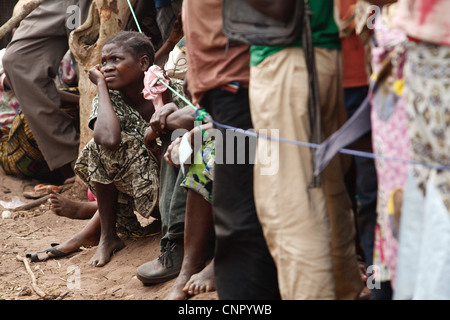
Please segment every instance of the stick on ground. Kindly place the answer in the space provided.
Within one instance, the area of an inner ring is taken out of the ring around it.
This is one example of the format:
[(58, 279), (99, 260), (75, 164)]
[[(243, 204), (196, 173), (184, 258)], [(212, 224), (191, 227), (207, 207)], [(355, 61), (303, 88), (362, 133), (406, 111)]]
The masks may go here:
[(37, 285), (37, 281), (35, 276), (30, 267), (28, 262), (26, 258), (22, 257), (19, 255), (16, 256), (17, 260), (18, 260), (23, 262), (25, 266), (26, 270), (30, 276), (32, 281), (32, 287), (35, 292), (42, 298), (46, 296), (45, 292), (42, 291)]

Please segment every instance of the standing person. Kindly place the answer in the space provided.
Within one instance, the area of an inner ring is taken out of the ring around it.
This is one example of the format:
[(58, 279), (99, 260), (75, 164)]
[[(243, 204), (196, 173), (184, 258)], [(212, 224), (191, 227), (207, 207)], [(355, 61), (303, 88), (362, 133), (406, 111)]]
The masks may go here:
[[(214, 174), (213, 203), (213, 212), (216, 240), (216, 246), (214, 262), (215, 282), (219, 299), (279, 299), (276, 268), (268, 250), (256, 212), (253, 195), (253, 166), (247, 157), (245, 164), (222, 162), (233, 150), (235, 155), (239, 152), (238, 156), (244, 153), (251, 157), (255, 150), (248, 145), (239, 150), (231, 139), (227, 140), (227, 130), (215, 124), (215, 129), (220, 131), (223, 141), (216, 139), (216, 162)], [(252, 127), (248, 95), (249, 73), (249, 47), (245, 45), (232, 46), (227, 49), (227, 40), (222, 30), (222, 0), (210, 0), (204, 1), (184, 0), (182, 10), (183, 29), (186, 42), (188, 67), (188, 87), (194, 105), (200, 104), (217, 122), (246, 130)], [(221, 151), (223, 158), (218, 160), (218, 155)], [(245, 139), (241, 134), (237, 139)]]
[(449, 120), (450, 108), (450, 58), (450, 38), (447, 13), (450, 9), (450, 2), (445, 0), (430, 1), (418, 0), (399, 0), (395, 22), (408, 36), (407, 54), (404, 69), (404, 91), (408, 125), (408, 135), (410, 143), (411, 160), (427, 164), (444, 165), (448, 169), (441, 170), (425, 165), (414, 164), (410, 167), (404, 192), (399, 235), (399, 245), (397, 271), (394, 289), (394, 299), (450, 299), (450, 213), (450, 146), (449, 142), (450, 132)]
[(16, 95), (35, 139), (51, 171), (59, 172), (63, 181), (74, 176), (73, 163), (77, 157), (79, 149), (79, 136), (73, 118), (60, 109), (60, 96), (53, 80), (57, 74), (59, 65), (68, 48), (68, 38), (71, 31), (66, 24), (66, 20), (72, 14), (67, 12), (68, 6), (77, 6), (81, 17), (80, 24), (86, 18), (91, 1), (85, 0), (48, 0), (43, 3), (25, 18), (16, 30), (3, 58), (4, 68), (12, 88)]
[[(278, 164), (278, 171), (265, 175), (263, 162), (259, 156), (263, 152), (257, 152), (254, 186), (256, 207), (270, 251), (277, 265), (280, 291), (283, 299), (356, 299), (363, 288), (355, 251), (355, 229), (351, 204), (344, 181), (345, 166), (341, 157), (336, 155), (322, 174), (322, 185), (318, 187), (310, 186), (313, 176), (311, 149), (287, 143), (279, 143), (279, 153), (271, 156), (271, 165)], [(301, 39), (290, 46), (251, 46), (250, 109), (255, 130), (277, 130), (282, 138), (300, 141), (309, 141), (310, 131), (308, 109), (308, 72)], [(340, 127), (347, 119), (341, 82), (341, 65), (340, 42), (338, 30), (333, 18), (334, 4), (332, 0), (310, 1), (312, 35), (319, 86), (323, 137), (328, 137)], [(285, 21), (293, 10), (282, 10), (293, 6), (293, 1), (272, 2), (273, 6), (261, 5), (263, 1), (246, 1), (264, 13), (268, 9), (273, 17)], [(264, 139), (258, 139), (258, 148), (263, 149), (266, 144)]]

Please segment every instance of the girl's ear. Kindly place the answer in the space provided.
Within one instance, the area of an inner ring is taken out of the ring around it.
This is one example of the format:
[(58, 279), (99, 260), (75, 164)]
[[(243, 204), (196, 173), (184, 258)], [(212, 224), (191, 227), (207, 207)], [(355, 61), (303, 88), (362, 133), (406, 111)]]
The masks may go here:
[(146, 55), (142, 55), (144, 56), (141, 56), (139, 61), (142, 69), (143, 71), (147, 71), (150, 66), (150, 60), (148, 56)]

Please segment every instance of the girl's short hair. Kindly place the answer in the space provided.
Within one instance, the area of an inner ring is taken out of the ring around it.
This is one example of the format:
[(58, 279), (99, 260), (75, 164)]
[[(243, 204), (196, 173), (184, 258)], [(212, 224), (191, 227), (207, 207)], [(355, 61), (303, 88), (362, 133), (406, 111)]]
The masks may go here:
[(104, 45), (109, 44), (114, 44), (130, 50), (130, 54), (131, 52), (137, 61), (141, 56), (146, 55), (149, 57), (151, 65), (154, 61), (155, 53), (154, 47), (149, 37), (141, 33), (134, 31), (121, 31), (114, 34), (107, 39)]

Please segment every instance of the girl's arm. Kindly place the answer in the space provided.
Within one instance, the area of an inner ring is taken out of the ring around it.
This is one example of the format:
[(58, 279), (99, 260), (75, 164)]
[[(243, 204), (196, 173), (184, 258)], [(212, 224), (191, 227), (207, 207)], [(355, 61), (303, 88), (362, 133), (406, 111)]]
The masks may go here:
[(98, 65), (90, 69), (89, 73), (89, 77), (92, 82), (98, 86), (98, 112), (96, 121), (94, 127), (93, 137), (96, 144), (101, 145), (110, 150), (116, 150), (121, 141), (121, 133), (120, 124), (111, 102), (107, 85), (99, 65)]

